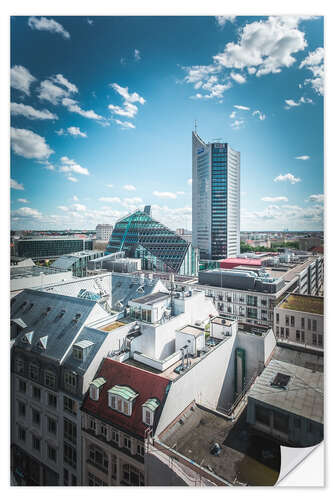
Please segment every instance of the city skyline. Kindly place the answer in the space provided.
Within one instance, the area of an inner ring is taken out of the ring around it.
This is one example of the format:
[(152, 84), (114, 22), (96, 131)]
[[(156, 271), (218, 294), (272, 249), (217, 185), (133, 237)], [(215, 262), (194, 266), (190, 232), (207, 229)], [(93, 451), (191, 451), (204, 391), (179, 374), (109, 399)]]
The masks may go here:
[(191, 132), (197, 119), (199, 135), (208, 143), (218, 138), (241, 153), (241, 230), (323, 230), (323, 18), (314, 16), (206, 17), (22, 17), (11, 18), (12, 138), (11, 203), (12, 229), (92, 229), (99, 223), (112, 223), (133, 210), (151, 204), (154, 217), (172, 229), (179, 227), (191, 228)]

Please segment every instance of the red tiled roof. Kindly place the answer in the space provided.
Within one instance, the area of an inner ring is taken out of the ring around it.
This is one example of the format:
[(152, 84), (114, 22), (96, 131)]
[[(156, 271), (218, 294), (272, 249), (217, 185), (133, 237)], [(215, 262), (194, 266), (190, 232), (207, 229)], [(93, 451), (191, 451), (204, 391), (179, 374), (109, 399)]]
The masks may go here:
[(220, 262), (220, 267), (223, 268), (230, 268), (241, 265), (256, 266), (261, 266), (262, 262), (260, 259), (242, 258), (229, 258), (221, 261)]
[[(123, 363), (106, 358), (103, 362), (101, 367), (94, 378), (102, 377), (107, 381), (100, 390), (99, 401), (95, 401), (91, 400), (88, 393), (85, 398), (82, 409), (104, 420), (114, 424), (122, 429), (143, 437), (147, 426), (142, 420), (142, 405), (150, 398), (158, 398), (162, 403), (170, 380), (163, 377)], [(115, 385), (128, 386), (139, 394), (133, 403), (132, 416), (127, 416), (112, 409), (108, 406), (108, 390)]]

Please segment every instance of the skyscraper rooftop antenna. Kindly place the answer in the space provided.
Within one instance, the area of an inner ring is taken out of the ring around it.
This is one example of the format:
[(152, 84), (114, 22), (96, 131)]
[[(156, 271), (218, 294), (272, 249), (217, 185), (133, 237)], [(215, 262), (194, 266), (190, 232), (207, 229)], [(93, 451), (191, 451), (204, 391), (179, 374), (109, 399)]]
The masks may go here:
[(195, 118), (194, 123), (194, 130), (197, 135), (197, 121)]

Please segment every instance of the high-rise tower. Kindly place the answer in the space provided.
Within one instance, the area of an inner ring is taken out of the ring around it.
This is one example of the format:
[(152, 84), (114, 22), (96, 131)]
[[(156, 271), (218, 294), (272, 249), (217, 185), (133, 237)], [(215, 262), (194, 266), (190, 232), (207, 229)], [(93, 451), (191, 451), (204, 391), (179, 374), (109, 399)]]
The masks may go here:
[(240, 153), (232, 149), (228, 143), (213, 142), (207, 144), (198, 136), (196, 132), (192, 132), (192, 245), (200, 249), (200, 259), (218, 259), (234, 257), (240, 252)]

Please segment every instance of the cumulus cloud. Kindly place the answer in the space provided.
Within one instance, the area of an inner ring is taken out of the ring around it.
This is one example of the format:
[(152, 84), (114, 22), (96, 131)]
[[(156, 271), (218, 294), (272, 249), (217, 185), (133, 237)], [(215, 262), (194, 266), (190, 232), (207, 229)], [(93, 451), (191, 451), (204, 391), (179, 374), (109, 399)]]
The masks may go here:
[(24, 198), (21, 198), (17, 199), (17, 202), (24, 203), (28, 203), (30, 202), (26, 199)]
[(24, 190), (24, 185), (19, 183), (15, 180), (14, 179), (10, 179), (10, 188), (18, 190)]
[(107, 184), (107, 187), (112, 188), (115, 186), (112, 184)]
[(29, 105), (25, 105), (21, 103), (12, 102), (10, 106), (11, 106), (11, 114), (16, 115), (21, 115), (29, 119), (33, 119), (50, 120), (48, 119), (57, 120), (58, 116), (52, 113), (46, 109), (42, 110), (38, 110)]
[(58, 167), (60, 172), (64, 172), (68, 174), (70, 173), (74, 173), (82, 175), (90, 175), (89, 171), (87, 168), (83, 167), (75, 162), (75, 160), (70, 159), (66, 156), (62, 156), (60, 161), (61, 161), (62, 166)]
[(43, 31), (48, 31), (52, 33), (56, 33), (62, 35), (66, 39), (70, 39), (70, 34), (66, 31), (62, 25), (53, 19), (42, 17), (38, 18), (33, 16), (28, 18), (28, 26), (32, 29)]
[(236, 119), (235, 121), (231, 123), (231, 127), (237, 130), (237, 129), (241, 128), (245, 124), (244, 120), (240, 120)]
[(96, 120), (105, 120), (104, 118), (96, 113), (92, 110), (88, 110), (88, 111), (82, 109), (78, 104), (78, 102), (70, 98), (66, 97), (62, 99), (62, 104), (71, 112), (76, 113), (86, 118)]
[[(110, 104), (108, 107), (111, 113), (122, 116), (130, 118), (134, 118), (138, 111), (138, 107), (135, 103), (139, 103), (142, 105), (146, 102), (145, 99), (136, 92), (130, 93), (127, 87), (122, 87), (116, 83), (110, 84), (110, 85), (123, 99), (123, 105), (121, 106)], [(123, 128), (136, 128), (133, 124), (127, 121), (123, 121), (115, 119), (114, 121)]]
[(41, 82), (39, 90), (39, 98), (50, 102), (55, 105), (60, 104), (63, 98), (68, 97), (72, 94), (78, 93), (78, 88), (61, 74), (57, 74)]
[(239, 73), (237, 73), (231, 72), (230, 75), (233, 80), (240, 84), (242, 84), (246, 82), (246, 78)]
[(294, 159), (301, 160), (305, 161), (310, 159), (310, 156), (306, 155), (303, 155), (301, 156), (294, 157), (296, 158)]
[(70, 135), (77, 137), (77, 136), (86, 138), (87, 137), (87, 133), (86, 132), (82, 132), (79, 127), (70, 126), (72, 127), (68, 127), (67, 130)]
[(45, 141), (45, 138), (29, 130), (25, 129), (19, 129), (11, 127), (11, 145), (13, 150), (17, 155), (22, 156), (29, 159), (42, 159), (47, 158), (54, 152)]
[(324, 50), (322, 47), (318, 47), (315, 51), (309, 53), (307, 57), (300, 64), (299, 68), (305, 68), (312, 72), (313, 78), (309, 78), (304, 81), (304, 85), (310, 83), (315, 91), (322, 96), (324, 92)]
[(124, 189), (128, 191), (135, 191), (136, 189), (136, 187), (135, 186), (130, 184), (127, 184), (123, 186), (123, 190)]
[(292, 174), (290, 173), (288, 173), (284, 175), (281, 174), (275, 178), (274, 177), (274, 182), (285, 182), (287, 181), (291, 183), (292, 184), (294, 184), (301, 181), (301, 179), (296, 177)]
[(231, 15), (229, 16), (216, 16), (216, 20), (218, 24), (220, 27), (224, 27), (224, 26), (227, 22), (231, 22), (232, 23), (235, 21), (236, 17), (237, 16)]
[(116, 124), (121, 125), (121, 128), (125, 130), (126, 129), (134, 129), (136, 128), (135, 125), (130, 122), (126, 121), (122, 121), (117, 119), (114, 119), (115, 123), (118, 123)]
[(153, 195), (157, 197), (164, 198), (176, 199), (177, 197), (177, 195), (176, 194), (171, 192), (167, 192), (153, 191)]
[(134, 59), (137, 61), (141, 60), (141, 55), (139, 50), (138, 49), (134, 49)]
[(38, 211), (38, 210), (30, 208), (31, 207), (22, 207), (12, 212), (13, 217), (14, 216), (21, 217), (29, 217), (38, 218), (42, 216), (41, 212)]
[(78, 182), (78, 179), (71, 175), (69, 175), (68, 177), (67, 175), (67, 180), (71, 181), (72, 182), (76, 182), (74, 183)]
[(228, 116), (232, 119), (234, 119), (236, 116), (236, 111), (232, 111), (230, 115)]
[(319, 203), (323, 203), (324, 201), (324, 194), (314, 194), (309, 196), (308, 201)]
[(286, 99), (285, 102), (286, 104), (285, 109), (289, 109), (300, 106), (300, 105), (309, 103), (313, 103), (313, 102), (310, 98), (306, 98), (303, 96), (297, 101), (292, 100), (294, 99)]
[(278, 202), (287, 202), (288, 200), (288, 198), (284, 196), (279, 196), (275, 197), (265, 197), (261, 198), (262, 201), (267, 202), (273, 202), (271, 203)]
[(61, 205), (62, 206), (58, 206), (57, 208), (63, 211), (67, 211), (66, 212), (68, 211), (68, 207)]
[(72, 208), (76, 211), (81, 212), (85, 212), (86, 210), (86, 206), (82, 204), (76, 203), (72, 205)]
[(254, 116), (258, 116), (259, 120), (263, 121), (264, 119), (265, 121), (266, 115), (261, 112), (262, 111), (256, 110), (251, 114)]
[(75, 195), (73, 195), (73, 201), (79, 201), (79, 198)]
[(10, 72), (11, 87), (12, 87), (26, 94), (26, 95), (30, 95), (30, 86), (36, 79), (29, 71), (29, 70), (24, 67), (19, 65), (15, 65)]
[(248, 111), (251, 109), (249, 107), (241, 105), (234, 105), (233, 107), (239, 110), (243, 110)]

